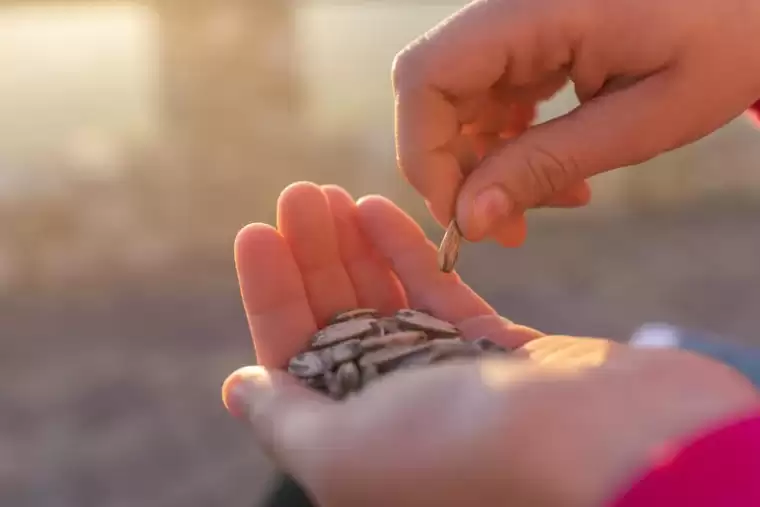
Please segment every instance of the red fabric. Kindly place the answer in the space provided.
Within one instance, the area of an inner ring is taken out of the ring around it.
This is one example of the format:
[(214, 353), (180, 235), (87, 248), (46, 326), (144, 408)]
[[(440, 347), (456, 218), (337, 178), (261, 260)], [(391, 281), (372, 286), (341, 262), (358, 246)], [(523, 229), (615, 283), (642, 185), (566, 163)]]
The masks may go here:
[(760, 506), (760, 411), (747, 418), (743, 418), (693, 441), (670, 456), (660, 460), (610, 507), (740, 507)]
[(749, 110), (749, 113), (752, 118), (759, 124), (760, 124), (760, 100), (759, 100), (753, 104)]
[[(677, 506), (700, 507), (739, 507), (760, 506), (760, 412), (744, 418), (695, 440), (655, 463), (635, 484), (609, 507), (672, 507)], [(760, 99), (748, 109), (748, 113), (760, 127)]]

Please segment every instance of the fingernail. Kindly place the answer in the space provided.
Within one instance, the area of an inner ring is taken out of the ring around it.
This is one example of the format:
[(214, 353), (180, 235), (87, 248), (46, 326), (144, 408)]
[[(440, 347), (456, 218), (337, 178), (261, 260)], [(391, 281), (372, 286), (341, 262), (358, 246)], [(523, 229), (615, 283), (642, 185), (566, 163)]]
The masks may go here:
[(486, 235), (497, 223), (500, 218), (508, 215), (511, 209), (511, 202), (507, 195), (501, 187), (496, 184), (485, 189), (478, 193), (473, 204), (472, 212), (473, 216), (468, 232), (473, 236), (480, 238)]
[(266, 371), (262, 368), (255, 366), (250, 366), (239, 369), (230, 375), (225, 381), (222, 387), (222, 397), (225, 407), (232, 416), (238, 419), (246, 418), (250, 411), (251, 404), (255, 398), (263, 380), (267, 378)]

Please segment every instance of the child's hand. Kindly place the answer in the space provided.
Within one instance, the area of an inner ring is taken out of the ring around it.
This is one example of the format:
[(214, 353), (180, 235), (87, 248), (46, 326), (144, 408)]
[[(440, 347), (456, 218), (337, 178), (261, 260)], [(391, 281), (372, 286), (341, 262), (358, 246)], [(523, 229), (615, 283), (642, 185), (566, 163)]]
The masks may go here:
[[(423, 195), (436, 219), (445, 225), (455, 213), (466, 238), (476, 241), (489, 236), (508, 246), (520, 245), (525, 235), (524, 209), (539, 206), (581, 206), (590, 198), (585, 179), (598, 173), (639, 162), (701, 138), (735, 118), (760, 96), (760, 3), (755, 0), (527, 0), (477, 0), (403, 50), (394, 62), (394, 82), (397, 104), (397, 149), (400, 166), (412, 185)], [(571, 79), (582, 105), (571, 114), (529, 129), (536, 104), (557, 92)]]

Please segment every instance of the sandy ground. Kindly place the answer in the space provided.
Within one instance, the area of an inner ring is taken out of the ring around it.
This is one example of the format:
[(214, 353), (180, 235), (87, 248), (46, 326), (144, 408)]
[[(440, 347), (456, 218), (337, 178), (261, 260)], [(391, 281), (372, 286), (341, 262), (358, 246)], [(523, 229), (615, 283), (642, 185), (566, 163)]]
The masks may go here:
[[(219, 266), (212, 284), (194, 267), (184, 267), (182, 288), (167, 280), (134, 280), (130, 286), (110, 286), (95, 300), (71, 296), (14, 298), (0, 305), (3, 352), (0, 356), (0, 505), (19, 507), (164, 507), (251, 506), (264, 491), (272, 471), (242, 428), (225, 414), (219, 398), (219, 385), (229, 371), (251, 361), (252, 354), (231, 264)], [(714, 331), (749, 342), (759, 343), (755, 330), (760, 293), (760, 210), (736, 212), (693, 211), (685, 215), (656, 215), (623, 221), (533, 227), (527, 246), (510, 252), (488, 245), (468, 245), (461, 257), (460, 273), (505, 316), (547, 331), (625, 339), (642, 322), (660, 320)]]

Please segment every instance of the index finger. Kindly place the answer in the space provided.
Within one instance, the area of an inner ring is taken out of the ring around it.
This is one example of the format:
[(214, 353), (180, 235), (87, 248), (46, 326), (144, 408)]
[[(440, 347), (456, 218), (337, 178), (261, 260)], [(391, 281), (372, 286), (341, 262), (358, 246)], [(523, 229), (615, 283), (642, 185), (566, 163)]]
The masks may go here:
[(531, 2), (491, 2), (479, 0), (463, 8), (408, 46), (396, 56), (393, 65), (393, 83), (395, 98), (397, 160), (400, 169), (408, 181), (428, 202), (434, 216), (440, 221), (446, 221), (453, 216), (455, 199), (464, 176), (455, 155), (449, 152), (449, 146), (461, 132), (456, 106), (456, 101), (487, 91), (498, 82), (518, 86), (528, 86), (568, 63), (571, 56), (569, 45), (559, 43), (568, 30), (553, 30), (555, 24), (568, 22), (556, 9), (539, 8)]
[[(449, 145), (461, 132), (455, 104), (449, 99), (486, 90), (496, 82), (506, 67), (507, 59), (506, 51), (500, 51), (501, 44), (490, 44), (482, 40), (481, 25), (488, 20), (486, 14), (494, 9), (494, 3), (476, 2), (462, 9), (411, 44), (396, 56), (393, 65), (393, 84), (396, 101), (396, 148), (399, 167), (409, 182), (428, 202), (434, 216), (441, 222), (451, 218), (457, 191), (463, 178), (458, 162), (454, 154), (448, 151)], [(491, 55), (478, 52), (490, 47)]]
[(378, 196), (367, 196), (358, 202), (360, 220), (369, 240), (388, 261), (406, 290), (410, 306), (429, 309), (435, 316), (454, 323), (470, 339), (486, 336), (507, 347), (516, 347), (543, 334), (538, 331), (515, 324), (499, 316), (493, 308), (460, 279), (456, 273), (442, 273), (437, 267), (435, 246), (427, 239), (423, 230), (405, 213), (389, 200)]

